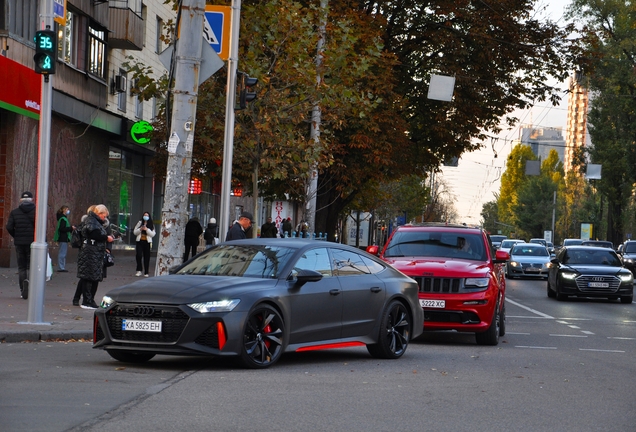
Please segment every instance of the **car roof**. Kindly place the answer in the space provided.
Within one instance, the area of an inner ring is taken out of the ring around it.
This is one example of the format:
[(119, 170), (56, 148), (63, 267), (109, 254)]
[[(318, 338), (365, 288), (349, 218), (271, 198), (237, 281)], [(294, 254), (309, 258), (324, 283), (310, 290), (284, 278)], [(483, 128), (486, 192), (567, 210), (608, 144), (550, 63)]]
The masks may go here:
[(569, 246), (564, 246), (563, 249), (574, 251), (576, 250), (583, 251), (597, 250), (602, 251), (607, 251), (616, 252), (612, 249), (606, 247), (596, 246), (576, 245), (573, 245)]
[(424, 223), (422, 224), (412, 224), (402, 225), (397, 228), (397, 230), (420, 231), (450, 232), (463, 232), (467, 231), (477, 233), (484, 232), (480, 227), (467, 226), (458, 224), (429, 223)]

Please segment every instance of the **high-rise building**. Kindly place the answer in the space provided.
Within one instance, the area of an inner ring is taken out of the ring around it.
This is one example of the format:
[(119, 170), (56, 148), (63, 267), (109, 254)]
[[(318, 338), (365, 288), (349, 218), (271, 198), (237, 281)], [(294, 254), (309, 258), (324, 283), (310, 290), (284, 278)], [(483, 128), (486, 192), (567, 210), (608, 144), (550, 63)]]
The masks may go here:
[(563, 162), (564, 158), (565, 141), (563, 137), (561, 128), (547, 127), (536, 127), (531, 125), (527, 125), (520, 128), (520, 144), (529, 145), (536, 156), (542, 161), (546, 160), (551, 150), (555, 149), (559, 157), (559, 160)]
[(591, 143), (587, 125), (587, 116), (589, 104), (589, 92), (585, 84), (585, 81), (581, 73), (576, 73), (570, 79), (568, 104), (566, 134), (566, 149), (564, 163), (564, 171), (567, 173), (573, 169), (573, 161), (575, 150), (584, 147), (589, 147)]

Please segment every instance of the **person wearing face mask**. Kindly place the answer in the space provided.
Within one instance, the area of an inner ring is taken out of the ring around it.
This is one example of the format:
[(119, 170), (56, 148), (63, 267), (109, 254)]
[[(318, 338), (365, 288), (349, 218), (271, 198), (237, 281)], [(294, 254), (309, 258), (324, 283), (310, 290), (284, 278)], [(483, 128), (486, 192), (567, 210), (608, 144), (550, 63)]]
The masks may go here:
[(156, 231), (149, 212), (144, 212), (141, 220), (136, 225), (132, 233), (136, 236), (136, 272), (135, 276), (140, 277), (142, 274), (142, 257), (143, 259), (143, 265), (144, 277), (149, 277), (149, 272), (150, 252), (152, 245), (152, 239), (155, 235)]
[(53, 239), (53, 241), (58, 242), (59, 247), (58, 258), (58, 272), (69, 272), (66, 268), (66, 259), (68, 248), (68, 243), (71, 236), (71, 232), (76, 228), (70, 224), (68, 217), (70, 214), (70, 210), (67, 205), (63, 205), (56, 213), (57, 219), (57, 224)]

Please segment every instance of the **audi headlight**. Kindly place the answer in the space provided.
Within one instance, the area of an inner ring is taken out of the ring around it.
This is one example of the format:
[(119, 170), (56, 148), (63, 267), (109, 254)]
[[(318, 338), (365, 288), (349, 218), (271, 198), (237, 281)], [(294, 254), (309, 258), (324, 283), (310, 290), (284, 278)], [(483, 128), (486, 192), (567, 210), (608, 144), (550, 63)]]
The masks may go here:
[(489, 283), (489, 278), (485, 277), (487, 278), (466, 278), (464, 284), (465, 288), (478, 288), (485, 289), (488, 287)]
[(561, 273), (561, 277), (565, 279), (572, 280), (576, 278), (577, 274), (578, 273), (567, 271), (565, 271)]
[(633, 280), (633, 276), (630, 272), (630, 274), (620, 274), (619, 277), (620, 278), (622, 282), (632, 282)]
[(105, 309), (108, 308), (114, 304), (115, 302), (113, 299), (108, 296), (103, 296), (100, 306), (101, 307)]
[(239, 304), (240, 300), (238, 299), (229, 299), (227, 300), (221, 300), (208, 302), (196, 303), (188, 304), (189, 307), (200, 313), (221, 312), (227, 312), (231, 311)]

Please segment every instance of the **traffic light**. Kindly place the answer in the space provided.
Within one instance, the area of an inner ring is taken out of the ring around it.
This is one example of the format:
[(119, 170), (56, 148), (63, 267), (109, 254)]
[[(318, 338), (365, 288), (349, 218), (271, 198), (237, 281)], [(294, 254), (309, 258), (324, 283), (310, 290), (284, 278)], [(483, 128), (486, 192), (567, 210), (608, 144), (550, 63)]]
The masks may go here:
[(36, 52), (34, 56), (35, 66), (35, 73), (48, 75), (55, 74), (57, 50), (57, 37), (54, 31), (48, 29), (46, 30), (41, 30), (36, 32), (35, 37), (35, 44)]
[(251, 77), (245, 73), (239, 71), (239, 109), (245, 109), (247, 106), (247, 102), (253, 101), (256, 97), (256, 93), (247, 90), (254, 86), (258, 83), (258, 79)]

